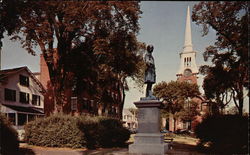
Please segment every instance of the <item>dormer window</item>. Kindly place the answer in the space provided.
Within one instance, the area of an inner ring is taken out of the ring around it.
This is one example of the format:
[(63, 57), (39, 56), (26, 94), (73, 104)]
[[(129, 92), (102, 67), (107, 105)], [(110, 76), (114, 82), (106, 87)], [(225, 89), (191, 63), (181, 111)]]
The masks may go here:
[(21, 75), (19, 75), (20, 85), (24, 86), (29, 87), (29, 78), (25, 76)]

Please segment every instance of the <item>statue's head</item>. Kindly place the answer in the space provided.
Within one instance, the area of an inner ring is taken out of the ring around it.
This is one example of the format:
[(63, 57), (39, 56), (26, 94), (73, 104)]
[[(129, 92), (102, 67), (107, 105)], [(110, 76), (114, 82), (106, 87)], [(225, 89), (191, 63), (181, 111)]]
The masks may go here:
[(154, 48), (153, 45), (148, 45), (147, 47), (147, 51), (150, 53), (152, 53)]

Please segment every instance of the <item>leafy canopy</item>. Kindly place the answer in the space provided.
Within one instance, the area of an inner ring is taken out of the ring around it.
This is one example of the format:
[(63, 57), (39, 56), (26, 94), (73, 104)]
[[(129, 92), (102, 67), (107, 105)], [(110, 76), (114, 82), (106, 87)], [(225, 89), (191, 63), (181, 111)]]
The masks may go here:
[(249, 77), (248, 54), (249, 44), (247, 43), (248, 39), (248, 27), (247, 29), (248, 21), (248, 16), (249, 12), (247, 4), (249, 2), (239, 1), (215, 1), (213, 2), (201, 2), (195, 5), (193, 9), (192, 19), (199, 25), (203, 26), (203, 36), (208, 34), (208, 33), (211, 28), (216, 31), (216, 35), (217, 37), (214, 45), (207, 47), (204, 53), (204, 60), (207, 61), (211, 60), (212, 64), (211, 66), (205, 65), (200, 68), (200, 72), (206, 76), (204, 80), (203, 87), (207, 98), (213, 100), (217, 103), (223, 108), (232, 100), (233, 100), (240, 113), (242, 115), (244, 92), (244, 88), (249, 89)]
[(168, 83), (164, 81), (162, 81), (154, 86), (153, 91), (155, 96), (163, 100), (164, 105), (164, 109), (172, 114), (177, 116), (178, 114), (176, 113), (182, 112), (184, 111), (186, 106), (185, 103), (189, 102), (191, 104), (194, 102), (191, 102), (191, 98), (198, 97), (200, 94), (199, 89), (197, 84), (193, 84), (186, 82), (184, 82), (172, 81)]
[[(19, 40), (22, 45), (30, 54), (34, 55), (40, 52), (34, 50), (38, 46), (48, 66), (51, 81), (51, 85), (55, 96), (57, 104), (62, 104), (67, 96), (65, 92), (72, 89), (77, 95), (86, 92), (92, 95), (96, 93), (102, 94), (103, 89), (104, 91), (108, 87), (102, 87), (101, 83), (108, 81), (109, 77), (119, 83), (119, 89), (125, 89), (127, 76), (133, 79), (137, 79), (141, 77), (140, 67), (142, 63), (142, 57), (139, 51), (141, 47), (137, 39), (137, 35), (140, 30), (138, 21), (142, 12), (140, 10), (139, 2), (135, 1), (124, 2), (112, 1), (59, 1), (9, 0), (11, 1), (3, 0), (1, 4), (0, 20), (3, 27), (1, 27), (1, 35), (7, 30), (12, 37), (12, 40)], [(9, 23), (7, 19), (11, 19)]]

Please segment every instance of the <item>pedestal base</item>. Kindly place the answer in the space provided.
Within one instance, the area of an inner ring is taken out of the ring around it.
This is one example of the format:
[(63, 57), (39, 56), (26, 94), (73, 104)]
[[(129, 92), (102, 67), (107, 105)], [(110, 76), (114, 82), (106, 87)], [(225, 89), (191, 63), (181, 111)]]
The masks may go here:
[(129, 153), (147, 154), (151, 154), (152, 155), (152, 154), (157, 155), (155, 154), (159, 155), (163, 155), (167, 152), (168, 148), (168, 144), (133, 144), (129, 145)]
[(164, 137), (160, 132), (160, 111), (159, 109), (162, 103), (161, 101), (154, 99), (151, 97), (147, 98), (144, 98), (139, 101), (134, 103), (138, 109), (138, 133), (135, 135), (134, 140), (134, 144), (129, 145), (129, 153), (148, 154), (156, 154), (160, 155), (165, 154), (168, 150), (168, 144), (164, 143)]
[(135, 140), (134, 144), (129, 145), (129, 153), (133, 153), (154, 154), (164, 154), (167, 152), (168, 148), (168, 144), (164, 143), (163, 139), (163, 135), (159, 133), (139, 133), (135, 135)]

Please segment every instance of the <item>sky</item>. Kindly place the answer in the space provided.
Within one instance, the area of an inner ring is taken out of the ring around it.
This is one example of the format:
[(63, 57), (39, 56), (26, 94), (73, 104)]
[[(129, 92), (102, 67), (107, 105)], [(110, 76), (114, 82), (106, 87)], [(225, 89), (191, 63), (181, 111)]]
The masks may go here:
[[(185, 1), (142, 1), (141, 6), (142, 14), (139, 22), (141, 29), (138, 35), (138, 40), (147, 44), (152, 44), (154, 47), (153, 55), (155, 60), (156, 74), (156, 83), (163, 81), (170, 82), (171, 80), (176, 81), (176, 73), (179, 68), (180, 58), (179, 53), (182, 51), (184, 43), (184, 39), (187, 8), (189, 5), (190, 9), (190, 13), (192, 13), (193, 5), (199, 2)], [(39, 51), (37, 56), (33, 56), (29, 54), (21, 47), (20, 43), (10, 41), (9, 37), (5, 37), (3, 41), (2, 57), (1, 64), (2, 69), (14, 68), (15, 67), (26, 66), (33, 72), (40, 72), (39, 63)], [(215, 31), (211, 30), (206, 36), (202, 37), (202, 28), (191, 21), (192, 38), (193, 48), (197, 52), (196, 57), (196, 62), (198, 67), (208, 63), (204, 61), (202, 54), (205, 50), (205, 48), (214, 43), (216, 38)], [(133, 102), (139, 101), (140, 97), (145, 97), (145, 90), (139, 90), (131, 80), (129, 80), (129, 90), (126, 94), (125, 103), (124, 107), (127, 108), (131, 107), (134, 108)], [(201, 92), (203, 92), (201, 86), (203, 77), (199, 74), (198, 82)]]

